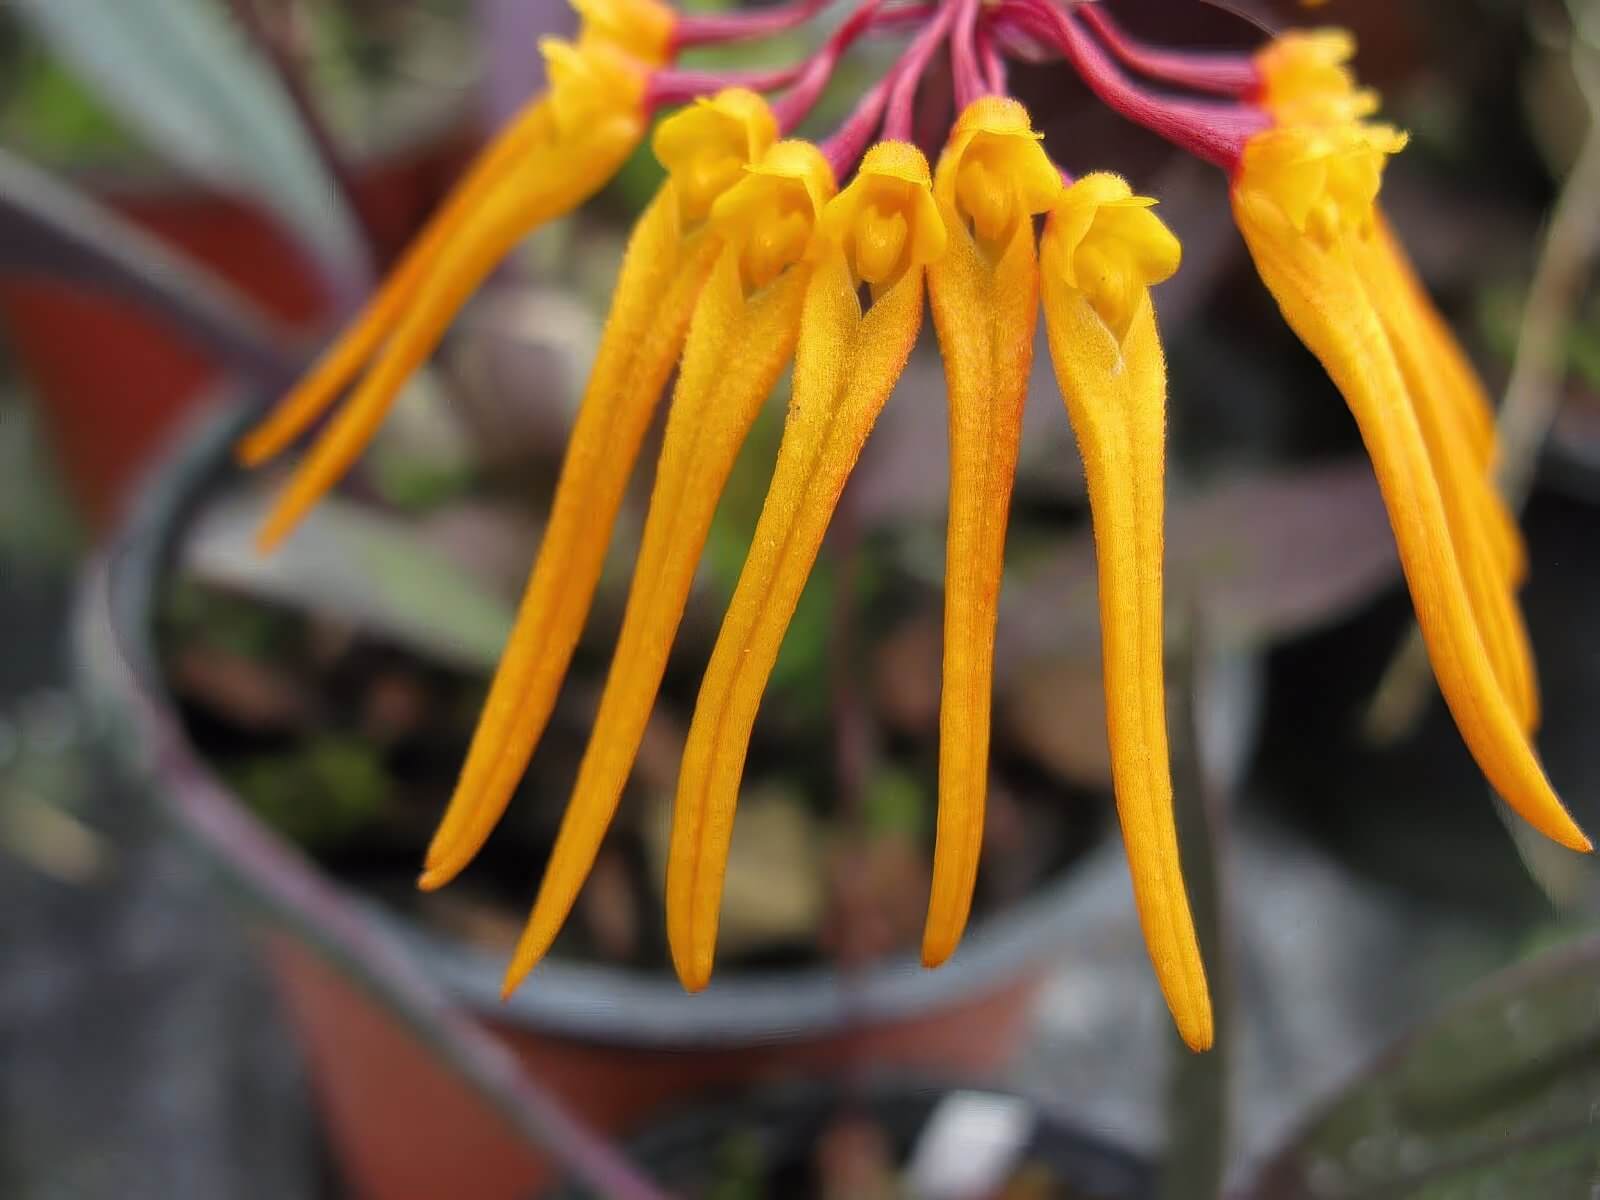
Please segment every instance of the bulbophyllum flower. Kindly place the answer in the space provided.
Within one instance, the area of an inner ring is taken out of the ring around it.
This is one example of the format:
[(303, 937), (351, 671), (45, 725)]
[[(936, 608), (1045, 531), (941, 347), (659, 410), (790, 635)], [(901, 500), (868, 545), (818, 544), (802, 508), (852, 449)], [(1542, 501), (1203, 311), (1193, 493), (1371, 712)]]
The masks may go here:
[[(984, 819), (996, 613), (1023, 404), (1040, 310), (1057, 380), (1083, 455), (1098, 555), (1108, 733), (1116, 798), (1150, 959), (1182, 1037), (1198, 1050), (1214, 1038), (1206, 980), (1179, 867), (1165, 724), (1162, 584), (1166, 373), (1150, 289), (1177, 271), (1182, 251), (1145, 196), (1104, 171), (1073, 178), (1050, 160), (1023, 107), (1005, 94), (1007, 58), (1060, 59), (1110, 108), (1226, 172), (1234, 217), (1269, 291), (1347, 399), (1374, 464), (1440, 689), (1487, 779), (1532, 824), (1567, 847), (1590, 849), (1548, 784), (1530, 740), (1538, 719), (1537, 681), (1516, 594), (1528, 566), (1516, 524), (1492, 486), (1493, 410), (1465, 355), (1427, 296), (1377, 205), (1385, 161), (1405, 144), (1348, 68), (1354, 44), (1338, 30), (1285, 35), (1251, 56), (1148, 46), (1126, 36), (1098, 0), (861, 0), (811, 57), (782, 70), (713, 73), (677, 67), (682, 50), (767, 36), (812, 20), (826, 0), (742, 13), (689, 17), (655, 0), (573, 0), (583, 22), (576, 42), (546, 42), (551, 84), (487, 149), (361, 315), (239, 449), (247, 463), (276, 456), (348, 395), (302, 459), (260, 534), (269, 549), (348, 468), (473, 289), (521, 236), (577, 207), (607, 181), (664, 109), (651, 143), (667, 177), (631, 235), (533, 572), (456, 789), (425, 859), (421, 887), (443, 887), (471, 861), (497, 824), (546, 726), (593, 597), (626, 482), (669, 376), (678, 370), (625, 619), (578, 780), (506, 986), (514, 989), (550, 947), (588, 874), (633, 765), (718, 500), (761, 404), (792, 360), (790, 411), (754, 538), (706, 670), (682, 760), (667, 875), (668, 942), (685, 987), (703, 988), (712, 971), (724, 872), (749, 737), (783, 638), (842, 491), (931, 311), (946, 369), (951, 457), (936, 849), (922, 959), (933, 967), (954, 952), (970, 910)], [(832, 135), (816, 144), (792, 138), (851, 45), (868, 32), (904, 38), (904, 52)], [(910, 134), (938, 116), (918, 85), (936, 54), (947, 53), (957, 104), (934, 171)]]

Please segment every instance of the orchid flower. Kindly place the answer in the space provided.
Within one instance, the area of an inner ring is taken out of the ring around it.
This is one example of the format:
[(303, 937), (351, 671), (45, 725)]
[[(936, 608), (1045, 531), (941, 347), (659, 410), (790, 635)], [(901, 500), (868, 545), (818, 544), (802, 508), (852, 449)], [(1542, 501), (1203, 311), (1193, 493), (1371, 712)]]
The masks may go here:
[[(701, 989), (712, 973), (724, 874), (750, 734), (783, 639), (841, 494), (931, 312), (946, 371), (951, 459), (936, 845), (922, 960), (934, 967), (954, 953), (971, 909), (984, 821), (995, 634), (1008, 515), (1038, 314), (1085, 470), (1097, 550), (1108, 733), (1115, 795), (1151, 963), (1182, 1037), (1197, 1050), (1214, 1039), (1207, 984), (1179, 865), (1165, 720), (1162, 612), (1166, 371), (1151, 290), (1178, 270), (1182, 250), (1148, 198), (1106, 171), (1072, 177), (1050, 158), (1024, 107), (1006, 94), (1006, 58), (1060, 59), (1111, 109), (1225, 172), (1236, 222), (1268, 290), (1348, 401), (1378, 477), (1434, 670), (1463, 737), (1492, 785), (1529, 822), (1564, 846), (1591, 848), (1550, 787), (1532, 745), (1539, 691), (1516, 592), (1528, 568), (1516, 522), (1492, 486), (1494, 414), (1467, 358), (1425, 292), (1377, 204), (1385, 161), (1406, 144), (1348, 68), (1354, 43), (1338, 30), (1285, 34), (1251, 55), (1148, 46), (1129, 38), (1097, 0), (860, 0), (810, 57), (780, 70), (712, 72), (679, 67), (685, 49), (755, 39), (811, 22), (825, 0), (743, 13), (685, 16), (658, 0), (573, 0), (582, 21), (576, 42), (546, 41), (551, 84), (493, 141), (364, 311), (239, 450), (251, 464), (277, 455), (331, 412), (261, 530), (263, 548), (279, 542), (358, 457), (408, 376), (431, 352), (472, 290), (521, 237), (578, 207), (611, 177), (661, 113), (650, 143), (667, 176), (630, 237), (537, 560), (454, 794), (426, 856), (420, 886), (443, 887), (472, 860), (499, 821), (544, 731), (591, 605), (624, 490), (659, 400), (676, 368), (659, 464), (619, 639), (575, 789), (505, 985), (509, 994), (548, 952), (593, 864), (634, 763), (721, 494), (762, 403), (792, 362), (793, 398), (757, 529), (705, 672), (681, 763), (666, 876), (668, 943), (684, 986)], [(904, 50), (833, 134), (816, 144), (792, 137), (858, 38), (901, 37)], [(946, 54), (957, 102), (933, 168), (911, 137), (942, 113), (918, 88), (937, 55)]]

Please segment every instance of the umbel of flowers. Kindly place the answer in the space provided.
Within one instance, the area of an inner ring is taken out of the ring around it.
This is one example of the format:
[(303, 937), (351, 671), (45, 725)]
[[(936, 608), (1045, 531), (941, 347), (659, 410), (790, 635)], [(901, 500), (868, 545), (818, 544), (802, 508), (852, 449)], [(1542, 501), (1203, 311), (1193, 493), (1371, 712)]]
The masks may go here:
[[(578, 40), (542, 43), (551, 83), (491, 144), (357, 319), (239, 449), (248, 464), (274, 457), (333, 409), (260, 532), (264, 549), (278, 543), (359, 455), (408, 377), (431, 352), (468, 296), (520, 238), (593, 196), (647, 134), (668, 177), (632, 231), (537, 560), (456, 789), (425, 859), (421, 887), (440, 888), (465, 867), (493, 831), (541, 737), (588, 612), (626, 483), (668, 380), (677, 369), (654, 486), (619, 641), (572, 798), (506, 983), (509, 993), (546, 953), (586, 878), (631, 770), (721, 492), (760, 406), (792, 361), (792, 399), (768, 494), (702, 684), (682, 760), (671, 835), (666, 907), (671, 955), (687, 989), (705, 987), (712, 970), (724, 872), (750, 732), (779, 648), (841, 492), (931, 310), (945, 366), (951, 448), (936, 852), (922, 958), (933, 967), (953, 953), (969, 914), (984, 821), (995, 627), (1006, 526), (1038, 314), (1084, 462), (1098, 555), (1108, 729), (1115, 791), (1141, 921), (1156, 974), (1183, 1039), (1200, 1050), (1214, 1037), (1208, 990), (1179, 867), (1164, 717), (1162, 600), (1165, 367), (1150, 290), (1178, 269), (1181, 249), (1146, 199), (1112, 173), (1072, 175), (1048, 157), (1023, 107), (1006, 93), (1008, 59), (1058, 59), (1113, 110), (1224, 171), (1236, 224), (1282, 314), (1343, 392), (1372, 458), (1436, 677), (1458, 727), (1489, 782), (1528, 822), (1567, 847), (1590, 849), (1549, 785), (1529, 739), (1538, 721), (1538, 688), (1516, 593), (1527, 568), (1518, 529), (1489, 481), (1495, 448), (1491, 406), (1464, 355), (1429, 300), (1377, 205), (1384, 162), (1406, 143), (1350, 74), (1351, 39), (1335, 30), (1284, 35), (1249, 56), (1152, 47), (1128, 38), (1099, 3), (1055, 0), (859, 0), (812, 56), (784, 70), (709, 74), (673, 66), (686, 48), (758, 38), (814, 19), (822, 1), (719, 16), (682, 16), (658, 0), (574, 0), (583, 21)], [(791, 139), (851, 45), (866, 34), (899, 37), (904, 50), (832, 135), (817, 143)], [(911, 141), (913, 118), (930, 119), (918, 86), (936, 55), (947, 55), (956, 103), (935, 169)]]

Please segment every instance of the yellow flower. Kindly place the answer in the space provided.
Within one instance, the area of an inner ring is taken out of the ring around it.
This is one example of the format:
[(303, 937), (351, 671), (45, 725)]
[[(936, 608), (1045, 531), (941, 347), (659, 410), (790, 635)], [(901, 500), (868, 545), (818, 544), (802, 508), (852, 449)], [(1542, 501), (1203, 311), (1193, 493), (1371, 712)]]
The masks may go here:
[(953, 953), (966, 923), (977, 873), (987, 787), (993, 650), (1007, 519), (1020, 442), (1022, 409), (1031, 368), (1039, 288), (1033, 217), (1048, 208), (1062, 189), (1060, 174), (1046, 156), (1022, 106), (1013, 100), (990, 96), (976, 101), (961, 113), (937, 168), (934, 191), (947, 237), (947, 252), (929, 265), (929, 293), (947, 378), (951, 472), (946, 564), (944, 651), (940, 727), (939, 804), (932, 888), (922, 950), (924, 964), (937, 966)]
[(611, 44), (647, 64), (658, 65), (671, 59), (678, 15), (669, 5), (656, 0), (571, 0), (572, 6), (581, 19), (580, 40), (593, 39)]
[[(751, 730), (782, 642), (842, 491), (920, 333), (926, 296), (944, 360), (951, 450), (936, 842), (922, 960), (933, 967), (954, 953), (969, 915), (983, 837), (996, 622), (1007, 525), (1038, 314), (1085, 466), (1098, 561), (1108, 745), (1136, 903), (1157, 979), (1185, 1042), (1203, 1050), (1215, 1036), (1206, 979), (1180, 870), (1165, 722), (1162, 599), (1166, 371), (1150, 289), (1177, 271), (1182, 251), (1147, 199), (1101, 171), (1066, 185), (1020, 104), (1005, 96), (1004, 51), (1017, 44), (1057, 51), (1108, 106), (1230, 173), (1232, 209), (1266, 286), (1348, 400), (1377, 473), (1440, 688), (1486, 777), (1528, 821), (1568, 847), (1590, 848), (1548, 785), (1531, 744), (1539, 692), (1516, 593), (1528, 566), (1514, 518), (1493, 488), (1494, 422), (1488, 398), (1377, 206), (1384, 166), (1406, 138), (1371, 118), (1378, 100), (1350, 71), (1353, 41), (1339, 30), (1284, 35), (1253, 56), (1166, 51), (1131, 40), (1097, 10), (1040, 0), (938, 0), (926, 20), (864, 0), (810, 59), (772, 72), (678, 71), (679, 48), (764, 36), (808, 19), (816, 6), (683, 16), (661, 0), (572, 0), (582, 19), (577, 42), (545, 42), (551, 84), (491, 144), (360, 316), (238, 451), (251, 464), (278, 454), (356, 387), (303, 459), (260, 534), (264, 548), (278, 542), (350, 465), (473, 289), (521, 236), (574, 208), (606, 183), (664, 107), (651, 144), (667, 178), (631, 234), (537, 559), (454, 793), (426, 855), (420, 887), (443, 887), (473, 859), (500, 819), (544, 731), (592, 602), (623, 493), (669, 375), (678, 371), (623, 624), (579, 776), (506, 983), (509, 993), (549, 950), (591, 868), (636, 758), (721, 493), (761, 405), (792, 359), (794, 390), (768, 493), (701, 685), (681, 764), (666, 879), (667, 941), (685, 988), (704, 988), (712, 972), (728, 848)], [(855, 38), (871, 29), (905, 31), (905, 51), (831, 138), (817, 145), (788, 139)], [(960, 105), (934, 173), (910, 141), (923, 71), (945, 46)], [(1199, 96), (1144, 90), (1117, 62)]]
[(793, 355), (812, 266), (809, 254), (822, 208), (835, 192), (831, 169), (812, 145), (780, 141), (711, 207), (711, 226), (723, 243), (718, 259), (697, 300), (671, 405), (649, 510), (619, 640), (585, 757), (526, 931), (507, 976), (508, 992), (548, 950), (587, 876), (631, 770), (723, 488), (761, 406)]
[(501, 816), (543, 732), (587, 616), (624, 490), (667, 378), (681, 352), (701, 291), (723, 253), (722, 232), (710, 218), (718, 194), (738, 182), (743, 166), (766, 156), (776, 130), (764, 101), (750, 93), (734, 88), (677, 113), (657, 127), (653, 145), (669, 177), (638, 223), (627, 248), (600, 347), (567, 452), (544, 538), (457, 788), (428, 852), (420, 884), (431, 889), (447, 883), (478, 851)]
[[(947, 237), (924, 156), (908, 143), (883, 142), (868, 151), (853, 182), (829, 203), (820, 218), (816, 256), (803, 300), (789, 413), (767, 497), (703, 681), (685, 746), (672, 825), (667, 878), (668, 942), (680, 977), (689, 990), (704, 988), (711, 975), (723, 882), (741, 776), (760, 699), (838, 499), (875, 421), (901, 373), (921, 327), (926, 266), (944, 254)], [(864, 312), (857, 291), (865, 284), (873, 297)]]
[(1351, 118), (1338, 102), (1352, 88), (1347, 77), (1328, 76), (1322, 101), (1314, 87), (1293, 91), (1293, 102), (1274, 114), (1278, 124), (1247, 142), (1234, 180), (1232, 208), (1261, 276), (1299, 337), (1323, 364), (1351, 408), (1374, 466), (1440, 690), (1481, 770), (1504, 799), (1534, 827), (1565, 846), (1586, 851), (1592, 848), (1553, 792), (1527, 736), (1538, 720), (1537, 688), (1529, 643), (1513, 594), (1526, 564), (1518, 536), (1488, 477), (1492, 446), (1484, 396), (1376, 209), (1384, 162), (1405, 143), (1391, 128)]
[(1052, 361), (1084, 462), (1098, 558), (1105, 694), (1114, 785), (1139, 914), (1156, 972), (1181, 1033), (1191, 1048), (1205, 1048), (1214, 1036), (1205, 974), (1182, 880), (1173, 815), (1163, 679), (1164, 650), (1162, 589), (1166, 375), (1149, 287), (1170, 277), (1180, 265), (1180, 244), (1151, 211), (1152, 199), (1135, 196), (1123, 180), (1107, 174), (1085, 176), (1064, 193), (1050, 214), (1042, 245), (1044, 310)]
[(259, 535), (263, 550), (276, 545), (359, 456), (409, 377), (434, 349), (462, 305), (516, 243), (533, 230), (583, 203), (613, 175), (645, 132), (644, 77), (637, 63), (603, 40), (587, 39), (579, 46), (549, 38), (541, 45), (551, 77), (550, 92), (532, 103), (488, 149), (359, 318), (270, 417), (244, 439), (238, 453), (248, 465), (276, 455), (323, 414), (364, 366), (366, 375), (291, 478)]
[(1341, 28), (1290, 32), (1276, 39), (1255, 56), (1261, 82), (1259, 99), (1263, 107), (1280, 123), (1360, 120), (1373, 114), (1380, 107), (1377, 95), (1369, 89), (1360, 88), (1348, 64), (1356, 50), (1354, 38)]

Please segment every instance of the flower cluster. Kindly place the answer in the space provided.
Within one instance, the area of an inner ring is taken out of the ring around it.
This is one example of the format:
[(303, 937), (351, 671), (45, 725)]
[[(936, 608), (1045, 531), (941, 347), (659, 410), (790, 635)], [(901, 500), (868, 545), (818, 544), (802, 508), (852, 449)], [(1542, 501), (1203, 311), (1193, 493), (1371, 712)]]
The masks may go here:
[[(676, 67), (682, 49), (765, 36), (813, 19), (823, 2), (694, 18), (654, 0), (574, 0), (583, 22), (576, 42), (546, 41), (550, 86), (491, 144), (358, 319), (240, 448), (251, 464), (280, 453), (351, 391), (305, 455), (261, 533), (263, 547), (278, 542), (357, 457), (402, 386), (482, 279), (520, 238), (592, 196), (655, 125), (652, 146), (668, 177), (630, 237), (537, 562), (457, 787), (427, 855), (421, 887), (444, 886), (473, 858), (499, 820), (544, 730), (592, 600), (625, 486), (664, 388), (676, 368), (665, 436), (620, 637), (578, 780), (506, 986), (514, 988), (549, 948), (591, 867), (634, 762), (723, 487), (763, 400), (792, 361), (793, 399), (757, 530), (706, 671), (680, 767), (667, 882), (668, 942), (685, 987), (702, 988), (711, 974), (725, 864), (750, 732), (780, 645), (842, 490), (931, 310), (947, 374), (951, 452), (937, 836), (923, 959), (934, 966), (952, 954), (969, 914), (985, 808), (996, 598), (1038, 313), (1086, 471), (1099, 563), (1105, 686), (1115, 791), (1139, 912), (1156, 972), (1182, 1035), (1196, 1049), (1213, 1040), (1208, 990), (1179, 867), (1165, 729), (1162, 602), (1165, 367), (1150, 290), (1178, 269), (1181, 248), (1146, 199), (1110, 173), (1073, 178), (1050, 160), (1023, 107), (1005, 94), (1008, 59), (1062, 59), (1108, 107), (1226, 172), (1237, 224), (1283, 315), (1344, 393), (1370, 451), (1440, 688), (1484, 774), (1518, 813), (1565, 846), (1589, 847), (1549, 786), (1530, 743), (1539, 704), (1526, 631), (1514, 596), (1526, 566), (1516, 526), (1491, 484), (1493, 412), (1464, 355), (1429, 301), (1376, 205), (1384, 163), (1406, 139), (1370, 118), (1378, 102), (1352, 78), (1350, 39), (1334, 31), (1285, 35), (1251, 56), (1171, 50), (1131, 40), (1099, 3), (1052, 0), (860, 0), (811, 58), (784, 70), (716, 75)], [(832, 136), (818, 143), (789, 139), (852, 44), (868, 33), (902, 38), (903, 52)], [(918, 85), (938, 54), (947, 54), (957, 111), (934, 170), (911, 139), (913, 118), (933, 115)]]

